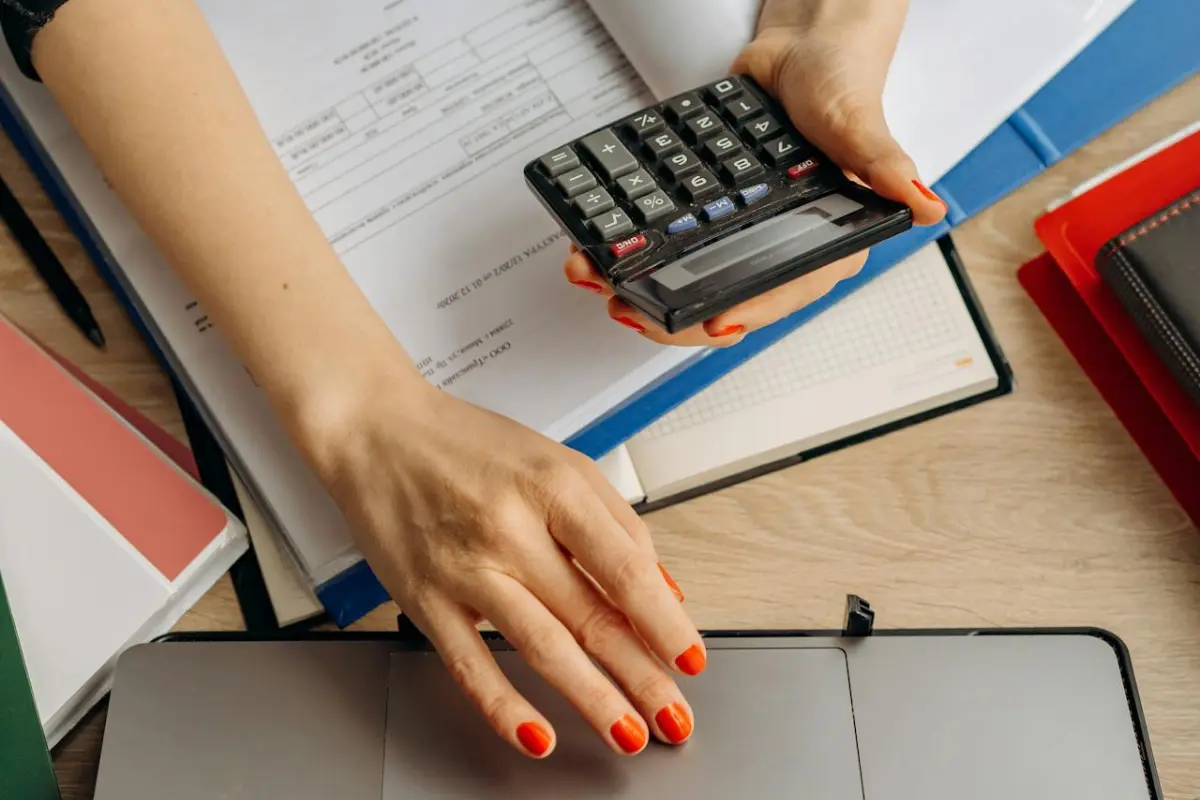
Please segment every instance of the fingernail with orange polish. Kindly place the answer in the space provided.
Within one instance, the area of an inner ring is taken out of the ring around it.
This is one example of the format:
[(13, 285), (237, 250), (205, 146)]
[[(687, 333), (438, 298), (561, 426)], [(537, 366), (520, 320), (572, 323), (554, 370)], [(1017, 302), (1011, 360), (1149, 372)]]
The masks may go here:
[(716, 338), (737, 335), (743, 333), (745, 329), (743, 325), (730, 325), (710, 334), (712, 336)]
[(616, 321), (640, 333), (645, 332), (645, 328), (633, 319), (626, 317), (617, 317)]
[(679, 602), (683, 602), (685, 598), (680, 588), (660, 562), (658, 567), (662, 575), (668, 586), (675, 595)]
[(552, 740), (550, 736), (539, 724), (532, 722), (526, 722), (519, 725), (517, 729), (517, 737), (522, 746), (531, 754), (538, 757), (545, 755), (549, 748)]
[(679, 703), (674, 703), (660, 709), (655, 716), (655, 721), (665, 738), (672, 744), (681, 744), (689, 738), (693, 730), (693, 725), (690, 715)]
[(706, 656), (704, 651), (700, 645), (694, 644), (683, 653), (675, 659), (675, 665), (684, 673), (690, 676), (694, 676), (700, 673), (705, 669), (706, 663)]
[(596, 283), (584, 280), (572, 280), (571, 283), (576, 286), (584, 288), (596, 293), (603, 293), (603, 287)]
[(632, 716), (627, 714), (612, 725), (610, 731), (612, 738), (623, 751), (629, 754), (635, 754), (642, 750), (648, 740), (643, 728)]
[(947, 208), (945, 201), (927, 187), (919, 180), (914, 179), (912, 182), (915, 187), (928, 199), (937, 202), (943, 206), (943, 210)]

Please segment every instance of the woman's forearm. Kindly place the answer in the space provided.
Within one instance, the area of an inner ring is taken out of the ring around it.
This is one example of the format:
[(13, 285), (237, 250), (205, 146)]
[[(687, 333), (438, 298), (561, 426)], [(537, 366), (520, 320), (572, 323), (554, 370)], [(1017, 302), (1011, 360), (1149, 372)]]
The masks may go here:
[(401, 371), (416, 393), (423, 381), (340, 262), (277, 159), (217, 42), (192, 0), (70, 0), (34, 40), (33, 63), (113, 187), (144, 230), (184, 280), (271, 399), (278, 413), (303, 448), (321, 448), (322, 431), (342, 425), (365, 376)]

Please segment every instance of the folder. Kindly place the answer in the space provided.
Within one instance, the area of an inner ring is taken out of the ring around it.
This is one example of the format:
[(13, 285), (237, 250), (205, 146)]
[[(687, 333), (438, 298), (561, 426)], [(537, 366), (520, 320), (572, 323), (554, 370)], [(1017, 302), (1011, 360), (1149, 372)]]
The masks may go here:
[[(567, 441), (567, 445), (597, 459), (729, 372), (896, 264), (964, 222), (1135, 110), (1200, 70), (1200, 15), (1195, 14), (1192, 0), (1139, 0), (1003, 125), (933, 187), (949, 204), (948, 218), (938, 225), (915, 229), (874, 249), (864, 269), (817, 303), (768, 328), (753, 333), (736, 347), (715, 351), (656, 382)], [(388, 598), (364, 561), (319, 587), (318, 596), (338, 624), (349, 624)], [(10, 109), (0, 103), (0, 119), (98, 265), (106, 263), (86, 225), (31, 145)], [(108, 279), (153, 348), (153, 340), (118, 281), (109, 274)], [(238, 508), (236, 498), (214, 489), (229, 508)], [(217, 451), (214, 445), (192, 439), (195, 450)], [(210, 468), (228, 475), (223, 461)], [(162, 364), (168, 361), (154, 348)]]

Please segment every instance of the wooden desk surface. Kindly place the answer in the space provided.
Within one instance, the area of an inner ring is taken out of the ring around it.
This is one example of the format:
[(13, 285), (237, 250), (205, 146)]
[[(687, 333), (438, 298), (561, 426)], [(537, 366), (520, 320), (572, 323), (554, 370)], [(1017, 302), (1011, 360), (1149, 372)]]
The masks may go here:
[[(1090, 625), (1114, 630), (1129, 645), (1166, 797), (1178, 800), (1200, 797), (1200, 537), (1020, 287), (1014, 271), (1041, 250), (1030, 225), (1036, 214), (1063, 191), (1198, 118), (1200, 78), (1196, 76), (960, 229), (954, 236), (1017, 377), (1016, 394), (651, 515), (649, 519), (665, 561), (688, 595), (688, 607), (701, 628), (837, 627), (848, 591), (870, 599), (883, 627)], [(96, 352), (63, 318), (6, 232), (0, 238), (0, 311), (87, 370), (178, 437), (184, 434), (166, 379), (7, 140), (0, 146), (0, 169), (85, 291), (110, 342), (107, 353)], [(66, 800), (91, 797), (103, 724), (101, 707), (55, 753)], [(240, 615), (227, 577), (187, 616), (181, 626), (191, 629), (240, 628)], [(395, 623), (391, 610), (380, 610), (355, 627), (385, 629)]]

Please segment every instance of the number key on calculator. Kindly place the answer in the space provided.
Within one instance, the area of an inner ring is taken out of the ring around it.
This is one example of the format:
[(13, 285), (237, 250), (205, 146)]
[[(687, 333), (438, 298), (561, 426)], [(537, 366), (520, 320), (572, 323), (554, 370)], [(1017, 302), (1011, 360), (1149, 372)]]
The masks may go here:
[(828, 158), (805, 140), (776, 101), (748, 76), (731, 76), (636, 112), (543, 154), (525, 167), (525, 179), (537, 198), (609, 282), (616, 294), (671, 332), (685, 329), (766, 291), (910, 228), (911, 211), (849, 180)]

